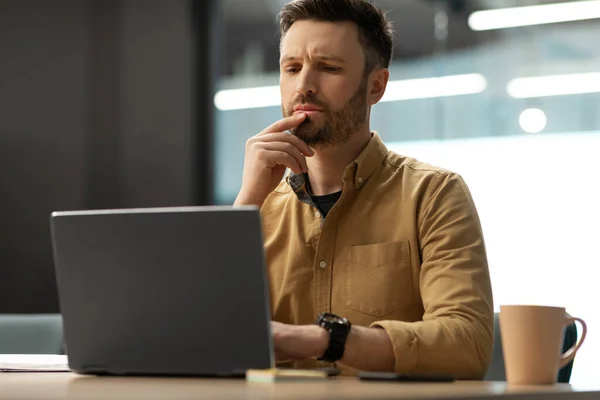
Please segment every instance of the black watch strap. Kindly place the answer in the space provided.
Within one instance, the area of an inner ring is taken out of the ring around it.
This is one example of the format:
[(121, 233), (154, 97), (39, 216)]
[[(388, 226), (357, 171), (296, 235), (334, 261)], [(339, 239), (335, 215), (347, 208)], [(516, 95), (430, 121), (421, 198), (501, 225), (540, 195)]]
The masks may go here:
[(334, 314), (328, 313), (318, 315), (316, 323), (329, 332), (329, 345), (323, 355), (317, 359), (318, 361), (334, 362), (342, 358), (344, 353), (346, 341), (351, 328), (351, 323), (346, 318), (342, 318)]

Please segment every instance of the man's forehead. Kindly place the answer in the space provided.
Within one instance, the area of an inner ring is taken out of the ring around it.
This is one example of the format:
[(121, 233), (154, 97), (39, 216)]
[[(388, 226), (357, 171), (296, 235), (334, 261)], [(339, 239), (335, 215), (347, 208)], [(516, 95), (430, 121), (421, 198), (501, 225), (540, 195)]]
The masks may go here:
[(348, 22), (324, 22), (318, 21), (302, 20), (294, 23), (282, 39), (280, 48), (282, 61), (295, 57), (299, 57), (303, 53), (308, 50), (316, 57), (342, 60), (346, 60), (360, 53), (362, 49), (358, 37), (358, 32), (355, 24)]

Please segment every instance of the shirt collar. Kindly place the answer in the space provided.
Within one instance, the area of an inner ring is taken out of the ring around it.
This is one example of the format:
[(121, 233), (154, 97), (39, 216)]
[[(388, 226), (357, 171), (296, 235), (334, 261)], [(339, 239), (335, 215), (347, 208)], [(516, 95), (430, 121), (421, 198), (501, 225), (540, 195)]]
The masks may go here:
[[(346, 167), (343, 177), (343, 182), (353, 184), (358, 191), (361, 187), (366, 183), (386, 157), (388, 153), (388, 150), (377, 132), (373, 132), (371, 139), (365, 148), (353, 162)], [(290, 171), (286, 179), (288, 184), (297, 195), (303, 192), (307, 193), (306, 182), (306, 174), (296, 174)]]

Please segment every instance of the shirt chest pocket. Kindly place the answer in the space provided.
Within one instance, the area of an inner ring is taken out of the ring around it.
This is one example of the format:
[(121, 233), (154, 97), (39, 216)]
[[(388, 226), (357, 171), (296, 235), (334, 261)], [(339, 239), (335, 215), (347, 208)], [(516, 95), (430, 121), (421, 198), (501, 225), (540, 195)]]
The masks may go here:
[(345, 290), (345, 304), (347, 308), (377, 317), (381, 317), (391, 313), (407, 305), (412, 302), (413, 293), (408, 241), (351, 246), (348, 252), (347, 263), (348, 272)]

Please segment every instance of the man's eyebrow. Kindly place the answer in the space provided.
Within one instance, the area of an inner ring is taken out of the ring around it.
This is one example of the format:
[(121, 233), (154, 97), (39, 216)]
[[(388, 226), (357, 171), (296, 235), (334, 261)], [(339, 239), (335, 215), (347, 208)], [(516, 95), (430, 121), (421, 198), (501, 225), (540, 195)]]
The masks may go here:
[[(314, 57), (317, 59), (323, 61), (335, 61), (340, 63), (344, 63), (346, 60), (343, 58), (339, 56), (333, 55), (321, 55)], [(294, 61), (298, 60), (298, 57), (292, 56), (283, 56), (280, 61), (281, 63), (285, 62)]]

